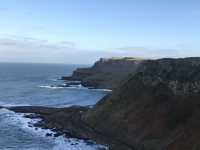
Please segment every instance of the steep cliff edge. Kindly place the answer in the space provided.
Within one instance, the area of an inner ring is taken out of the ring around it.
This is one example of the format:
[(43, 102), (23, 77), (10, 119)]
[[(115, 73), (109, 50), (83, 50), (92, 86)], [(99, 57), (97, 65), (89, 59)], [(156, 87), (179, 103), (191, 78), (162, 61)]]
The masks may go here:
[(88, 68), (79, 68), (73, 72), (72, 76), (66, 77), (62, 77), (63, 80), (72, 81), (81, 81), (84, 86), (96, 88), (100, 88), (113, 89), (119, 86), (124, 79), (126, 79), (127, 76), (134, 74), (137, 69), (139, 65), (143, 60), (142, 59), (134, 58), (130, 58), (127, 57), (123, 58), (116, 58), (104, 59), (102, 58), (93, 65), (92, 67)]
[(44, 120), (44, 124), (49, 128), (54, 128), (73, 137), (87, 139), (91, 139), (101, 143), (109, 145), (111, 150), (200, 150), (200, 58), (185, 58), (183, 59), (169, 59), (147, 60), (142, 61), (133, 74), (127, 78), (124, 82), (109, 95), (108, 95), (101, 100), (92, 108), (88, 108), (76, 107), (56, 109), (48, 108), (20, 107), (13, 108), (12, 110), (19, 112), (30, 112), (40, 114)]
[[(84, 120), (91, 126), (101, 133), (106, 133), (106, 137), (113, 137), (122, 143), (125, 143), (134, 149), (141, 150), (195, 150), (200, 149), (200, 58), (186, 58), (184, 59), (171, 59), (149, 60), (143, 62), (135, 75), (130, 78), (120, 87), (114, 91), (112, 95), (108, 96), (102, 100), (92, 109), (87, 112), (84, 116)], [(118, 149), (117, 147), (113, 147), (113, 149)]]

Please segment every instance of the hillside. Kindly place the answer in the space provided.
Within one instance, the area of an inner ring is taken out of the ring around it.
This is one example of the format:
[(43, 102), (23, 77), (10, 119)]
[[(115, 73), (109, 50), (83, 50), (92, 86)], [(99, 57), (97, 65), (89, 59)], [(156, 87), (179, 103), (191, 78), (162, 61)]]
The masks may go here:
[(185, 58), (183, 59), (169, 59), (147, 60), (142, 61), (139, 66), (132, 75), (127, 78), (124, 82), (109, 95), (108, 95), (101, 100), (92, 108), (75, 107), (58, 109), (44, 108), (18, 107), (11, 109), (18, 112), (30, 112), (40, 114), (44, 120), (41, 124), (48, 128), (52, 128), (56, 127), (60, 132), (64, 133), (68, 136), (94, 140), (99, 143), (108, 144), (111, 150), (200, 150), (200, 65), (200, 58)]
[[(88, 124), (102, 133), (106, 133), (106, 136), (114, 138), (130, 146), (134, 149), (141, 150), (196, 150), (200, 149), (200, 139), (199, 141), (200, 132), (200, 58), (187, 58), (185, 59), (171, 59), (149, 60), (142, 63), (136, 74), (129, 79), (111, 95), (102, 100), (91, 110), (85, 114), (85, 119)], [(115, 147), (112, 149), (121, 149), (116, 147)]]

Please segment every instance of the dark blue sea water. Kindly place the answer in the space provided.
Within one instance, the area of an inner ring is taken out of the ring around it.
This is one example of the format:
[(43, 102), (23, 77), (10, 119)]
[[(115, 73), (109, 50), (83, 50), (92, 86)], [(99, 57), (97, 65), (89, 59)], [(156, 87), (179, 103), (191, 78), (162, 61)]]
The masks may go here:
[[(59, 80), (61, 76), (70, 75), (75, 68), (83, 66), (73, 65), (43, 64), (30, 64), (0, 63), (0, 106), (21, 106), (28, 105), (41, 106), (60, 107), (64, 107), (74, 105), (83, 105), (81, 106), (93, 105), (105, 95), (109, 92), (108, 91), (102, 90), (91, 90), (80, 86), (68, 88), (64, 88), (60, 86), (65, 83), (61, 80)], [(37, 131), (33, 128), (28, 127), (28, 122), (33, 122), (38, 120), (31, 120), (23, 117), (23, 114), (17, 114), (6, 109), (0, 109), (0, 150), (91, 150), (98, 149), (98, 145), (89, 145), (83, 141), (78, 140), (74, 139), (66, 139), (63, 137), (54, 138), (45, 136), (46, 132), (50, 132), (50, 131), (39, 129)], [(72, 144), (77, 143), (79, 144)]]

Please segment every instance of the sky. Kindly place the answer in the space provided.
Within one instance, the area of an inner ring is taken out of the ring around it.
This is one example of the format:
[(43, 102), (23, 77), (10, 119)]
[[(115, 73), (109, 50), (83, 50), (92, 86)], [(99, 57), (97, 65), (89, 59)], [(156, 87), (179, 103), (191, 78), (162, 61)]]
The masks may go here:
[(187, 57), (200, 56), (200, 0), (0, 0), (0, 62), (19, 62), (54, 63), (87, 64), (92, 63), (101, 57), (135, 57), (150, 58), (173, 57)]

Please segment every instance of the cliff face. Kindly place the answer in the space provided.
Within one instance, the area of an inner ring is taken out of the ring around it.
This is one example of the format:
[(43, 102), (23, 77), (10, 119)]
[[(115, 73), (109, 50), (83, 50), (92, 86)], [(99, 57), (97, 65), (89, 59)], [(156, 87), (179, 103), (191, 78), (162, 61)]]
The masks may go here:
[[(18, 112), (30, 112), (40, 114), (44, 121), (45, 127), (50, 128), (55, 128), (64, 133), (70, 137), (74, 137), (86, 139), (91, 139), (104, 144), (108, 144), (111, 150), (200, 150), (200, 58), (185, 58), (183, 59), (170, 59), (148, 60), (140, 61), (139, 65), (129, 77), (117, 88), (109, 95), (108, 95), (101, 100), (92, 108), (88, 108), (76, 107), (56, 109), (50, 108), (18, 107), (10, 109)], [(94, 65), (95, 67), (89, 71), (97, 69), (98, 71), (102, 68), (106, 71), (104, 63), (108, 64), (102, 60)], [(119, 66), (119, 64), (114, 64), (114, 66)]]
[(171, 59), (149, 60), (143, 62), (137, 70), (135, 74), (110, 95), (101, 100), (96, 106), (85, 114), (83, 118), (91, 127), (95, 128), (98, 132), (103, 133), (108, 137), (112, 137), (121, 144), (121, 147), (113, 145), (112, 149), (119, 149), (156, 150), (179, 150), (177, 149), (186, 150), (195, 150), (200, 149), (200, 71), (200, 58), (188, 58), (184, 59)]
[(77, 80), (81, 81), (83, 85), (89, 87), (100, 88), (113, 89), (119, 86), (127, 76), (134, 74), (139, 65), (143, 60), (139, 59), (131, 58), (119, 58), (121, 59), (116, 58), (113, 58), (109, 59), (101, 59), (94, 64), (91, 68), (80, 68), (78, 69), (73, 72), (72, 76), (68, 77), (63, 77), (64, 80), (69, 80), (69, 81), (73, 80)]

